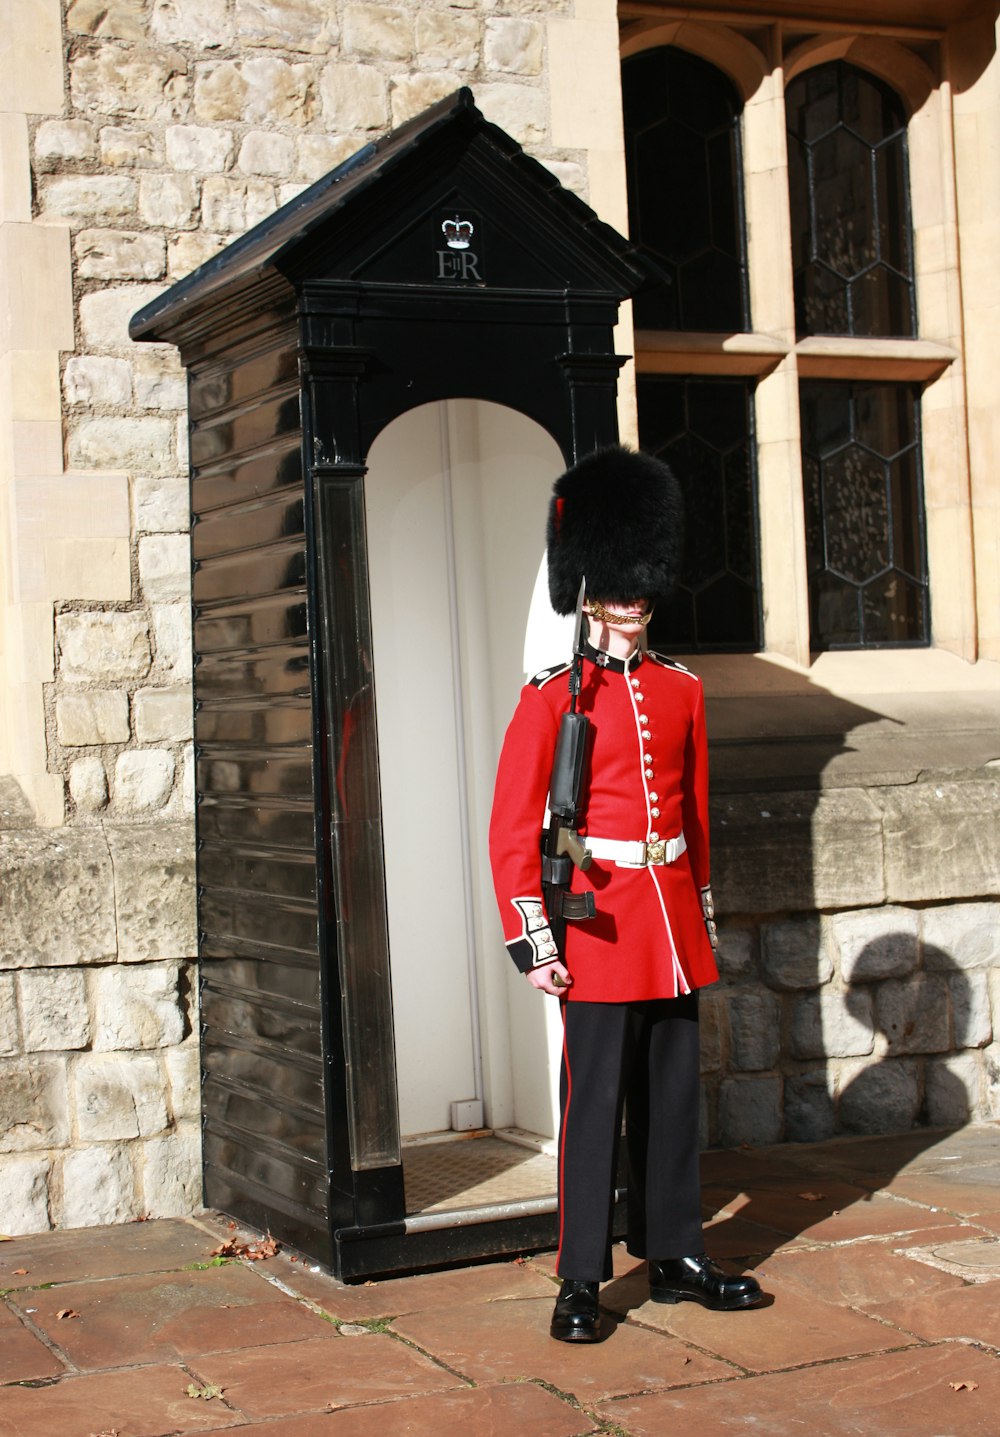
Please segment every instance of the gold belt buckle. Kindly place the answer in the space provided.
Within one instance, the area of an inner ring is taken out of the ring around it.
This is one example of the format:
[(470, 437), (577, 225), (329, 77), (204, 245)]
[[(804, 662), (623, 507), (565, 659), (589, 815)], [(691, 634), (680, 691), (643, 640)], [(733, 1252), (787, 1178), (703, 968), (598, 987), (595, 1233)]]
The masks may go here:
[(665, 863), (666, 840), (660, 840), (659, 841), (646, 844), (646, 864), (661, 865)]

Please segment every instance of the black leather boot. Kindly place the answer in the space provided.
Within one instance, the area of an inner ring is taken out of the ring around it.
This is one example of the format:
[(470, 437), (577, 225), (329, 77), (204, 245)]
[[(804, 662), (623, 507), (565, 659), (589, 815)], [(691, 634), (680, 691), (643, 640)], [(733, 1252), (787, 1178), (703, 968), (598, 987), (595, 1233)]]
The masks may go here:
[(682, 1258), (648, 1262), (648, 1270), (651, 1301), (662, 1303), (676, 1303), (682, 1300), (693, 1300), (712, 1310), (725, 1311), (754, 1307), (762, 1301), (763, 1295), (755, 1278), (747, 1275), (736, 1277), (729, 1276), (707, 1255), (700, 1254)]
[(598, 1283), (565, 1279), (556, 1302), (550, 1327), (550, 1335), (557, 1340), (568, 1342), (595, 1342), (600, 1339), (601, 1331), (600, 1315), (598, 1305)]

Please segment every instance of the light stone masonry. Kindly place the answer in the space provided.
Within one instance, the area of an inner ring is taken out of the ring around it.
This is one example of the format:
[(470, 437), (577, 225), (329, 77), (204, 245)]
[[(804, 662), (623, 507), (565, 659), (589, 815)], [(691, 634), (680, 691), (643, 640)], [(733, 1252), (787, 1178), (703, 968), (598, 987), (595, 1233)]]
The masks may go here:
[(80, 160), (94, 158), (97, 150), (97, 141), (94, 127), (90, 122), (82, 120), (45, 120), (39, 125), (35, 135), (34, 145), (35, 153), (39, 158)]
[(0, 1056), (8, 1056), (16, 1054), (21, 1051), (14, 975), (10, 973), (0, 973)]
[(41, 183), (39, 197), (42, 210), (47, 215), (90, 223), (114, 221), (128, 216), (134, 208), (137, 200), (137, 188), (135, 180), (129, 177), (90, 175), (46, 177)]
[(335, 8), (322, 0), (235, 0), (236, 37), (254, 47), (269, 47), (320, 55), (328, 54), (339, 38), (338, 19)]
[(407, 10), (375, 4), (347, 4), (343, 7), (344, 25), (344, 47), (347, 52), (368, 57), (400, 61), (409, 60), (413, 50), (413, 22)]
[(319, 80), (324, 119), (332, 130), (360, 130), (383, 129), (388, 125), (389, 114), (386, 82), (380, 71), (370, 66), (339, 62), (325, 67)]
[(190, 548), (187, 534), (146, 535), (139, 540), (139, 574), (144, 596), (153, 605), (188, 599), (190, 591)]
[(99, 1052), (121, 1050), (152, 1049), (178, 1044), (184, 1035), (184, 1016), (178, 1001), (178, 988), (181, 966), (178, 962), (101, 967), (92, 973), (94, 1012), (93, 1050)]
[(130, 117), (144, 121), (172, 122), (187, 110), (190, 90), (187, 59), (180, 51), (134, 43), (129, 46), (105, 45), (93, 51), (83, 51), (70, 62), (70, 95), (77, 110), (103, 116)]
[(14, 1057), (0, 1059), (0, 1153), (31, 1151), (65, 1146), (70, 1140), (66, 1095), (65, 1060), (62, 1056), (32, 1054), (30, 1058)]
[(145, 5), (142, 0), (96, 0), (71, 0), (67, 13), (67, 28), (73, 33), (132, 40), (144, 39), (145, 34)]
[(106, 1143), (67, 1151), (61, 1161), (61, 1198), (54, 1213), (55, 1225), (61, 1227), (95, 1226), (133, 1221), (142, 1215), (136, 1190), (136, 1181), (131, 1146), (118, 1143)]
[(765, 979), (771, 987), (784, 991), (819, 987), (828, 982), (833, 973), (833, 966), (828, 950), (820, 920), (815, 918), (763, 926), (761, 933), (763, 970)]
[(77, 404), (93, 408), (105, 407), (112, 408), (127, 406), (133, 398), (132, 370), (127, 360), (104, 356), (81, 355), (71, 357), (66, 364), (63, 380), (63, 392), (67, 404)]
[(78, 272), (82, 278), (99, 279), (133, 278), (138, 279), (154, 279), (164, 275), (166, 259), (166, 244), (163, 237), (136, 231), (96, 230), (82, 230), (73, 243)]
[(71, 968), (28, 971), (18, 974), (24, 1052), (75, 1050), (86, 1048), (91, 1041), (91, 1025), (86, 982), (86, 969)]
[(63, 681), (74, 683), (97, 681), (132, 680), (144, 677), (150, 668), (151, 656), (148, 625), (142, 613), (125, 611), (89, 612), (62, 613), (56, 619), (56, 639), (59, 658), (59, 674)]
[[(134, 312), (157, 297), (165, 287), (161, 284), (132, 284), (125, 286), (108, 288), (86, 294), (81, 298), (79, 308), (81, 331), (86, 345), (99, 349), (108, 349), (135, 352), (128, 335), (128, 324)], [(164, 183), (158, 177), (157, 184)]]
[(906, 976), (915, 969), (918, 959), (919, 916), (917, 912), (896, 906), (889, 905), (881, 908), (834, 914), (830, 922), (834, 943), (839, 954), (841, 973), (845, 983), (878, 981), (885, 978)]
[(144, 1194), (144, 1215), (154, 1218), (174, 1216), (192, 1211), (201, 1204), (201, 1144), (200, 1123), (179, 1123), (176, 1132), (143, 1143), (141, 1180)]
[(188, 679), (191, 673), (192, 653), (191, 617), (188, 603), (175, 603), (157, 604), (153, 602), (151, 611), (157, 663), (166, 669), (172, 678)]
[(159, 39), (169, 43), (187, 42), (201, 46), (215, 47), (230, 44), (233, 37), (233, 27), (227, 0), (154, 0), (152, 18), (152, 33)]
[(140, 181), (138, 206), (141, 219), (149, 225), (178, 229), (193, 227), (197, 222), (196, 213), (199, 201), (198, 185), (190, 175), (154, 175), (144, 174)]
[(107, 825), (106, 834), (114, 871), (114, 912), (118, 962), (128, 964), (196, 957), (197, 949), (195, 909), (194, 856), (190, 824), (159, 822), (143, 826)]
[(421, 66), (432, 69), (441, 68), (459, 71), (473, 69), (479, 64), (481, 36), (480, 22), (475, 15), (456, 13), (452, 10), (440, 11), (420, 9), (416, 17), (416, 48)]
[(0, 845), (0, 889), (5, 897), (0, 909), (0, 970), (110, 962), (116, 958), (118, 946), (115, 918), (115, 879), (106, 838), (91, 830), (28, 830), (6, 832)]
[(251, 131), (244, 138), (239, 150), (237, 165), (247, 175), (268, 175), (281, 178), (287, 176), (293, 169), (296, 149), (294, 140), (289, 136), (263, 131)]
[(101, 128), (99, 132), (100, 160), (102, 164), (113, 168), (128, 167), (153, 167), (161, 165), (164, 159), (162, 139), (150, 131), (108, 125)]
[(171, 1107), (175, 1118), (179, 1120), (188, 1119), (197, 1123), (201, 1116), (201, 1071), (200, 1054), (197, 1037), (180, 1045), (162, 1050), (169, 1078)]
[(777, 1064), (781, 1046), (780, 1020), (781, 1016), (780, 1002), (771, 992), (746, 986), (730, 992), (728, 1008), (732, 1067), (741, 1072), (770, 1070)]
[(484, 59), (489, 69), (514, 74), (534, 76), (541, 73), (543, 62), (543, 29), (540, 24), (528, 20), (507, 18), (488, 18), (486, 24)]
[(187, 277), (193, 270), (212, 257), (230, 241), (231, 236), (202, 232), (192, 231), (176, 235), (168, 242), (167, 253), (167, 271), (169, 279), (174, 280)]
[(168, 420), (155, 417), (103, 417), (70, 422), (68, 451), (71, 464), (81, 468), (124, 470), (158, 474), (175, 472), (177, 464), (174, 447), (174, 428)]
[(47, 1156), (26, 1154), (6, 1157), (0, 1165), (0, 1210), (3, 1214), (3, 1227), (10, 1234), (26, 1234), (47, 1231), (50, 1226), (48, 1207), (49, 1183), (51, 1165)]
[(127, 742), (130, 732), (127, 694), (119, 690), (93, 690), (79, 694), (63, 694), (56, 698), (56, 721), (58, 740), (65, 747), (75, 747)]
[(848, 1132), (866, 1134), (906, 1131), (915, 1123), (920, 1106), (919, 1069), (913, 1059), (889, 1059), (869, 1065), (845, 1065), (841, 1078), (842, 1085), (839, 1097), (839, 1114), (842, 1127)]
[(190, 523), (190, 505), (188, 481), (184, 479), (161, 479), (141, 478), (135, 480), (133, 486), (133, 501), (135, 528), (136, 533), (171, 533), (182, 532), (186, 538)]
[(811, 993), (797, 998), (793, 1005), (789, 1035), (789, 1054), (796, 1059), (837, 1058), (868, 1055), (873, 1052), (875, 1041), (872, 996), (865, 988), (845, 994), (837, 992)]
[(953, 973), (947, 979), (951, 1005), (953, 1028), (953, 1048), (982, 1048), (992, 1041), (993, 1033), (988, 976), (982, 972), (974, 971), (967, 973)]
[(233, 153), (233, 137), (231, 132), (206, 126), (168, 126), (165, 132), (166, 158), (169, 167), (179, 172), (194, 171), (211, 174), (227, 169)]
[(169, 1123), (162, 1069), (154, 1054), (119, 1053), (90, 1053), (77, 1059), (73, 1068), (73, 1085), (77, 1133), (84, 1142), (91, 1142), (155, 1136), (163, 1132)]
[(133, 721), (137, 741), (141, 743), (179, 742), (191, 737), (193, 718), (191, 686), (187, 685), (168, 688), (139, 690), (133, 698)]
[(120, 753), (116, 759), (112, 792), (112, 801), (115, 813), (119, 816), (136, 816), (143, 818), (164, 806), (170, 795), (175, 773), (175, 763), (172, 755), (165, 749), (150, 750), (130, 750)]
[(100, 759), (95, 756), (86, 756), (75, 761), (70, 765), (68, 782), (70, 795), (79, 815), (96, 815), (107, 806), (109, 796), (106, 770)]

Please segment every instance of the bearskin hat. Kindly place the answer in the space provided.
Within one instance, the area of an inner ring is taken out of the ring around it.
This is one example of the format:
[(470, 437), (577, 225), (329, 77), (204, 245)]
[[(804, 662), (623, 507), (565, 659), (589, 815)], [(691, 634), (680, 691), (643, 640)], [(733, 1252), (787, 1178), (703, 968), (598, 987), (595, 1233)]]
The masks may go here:
[(669, 467), (653, 457), (618, 445), (593, 451), (556, 480), (549, 509), (547, 535), (549, 591), (554, 610), (565, 615), (575, 611), (581, 579), (586, 576), (587, 592), (593, 598), (607, 600), (663, 599), (673, 590), (679, 575), (683, 536), (683, 504), (680, 488)]

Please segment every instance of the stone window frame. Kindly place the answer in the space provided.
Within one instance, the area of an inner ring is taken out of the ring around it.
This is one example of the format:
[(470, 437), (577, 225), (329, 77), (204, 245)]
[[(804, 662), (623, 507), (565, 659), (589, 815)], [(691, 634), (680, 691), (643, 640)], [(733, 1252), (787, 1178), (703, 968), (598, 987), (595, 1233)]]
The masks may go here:
[[(975, 660), (977, 641), (966, 402), (960, 355), (963, 345), (951, 89), (933, 70), (942, 37), (940, 30), (895, 26), (891, 39), (873, 29), (816, 34), (817, 27), (776, 17), (745, 35), (746, 16), (716, 10), (711, 22), (651, 15), (652, 5), (620, 0), (621, 58), (666, 45), (687, 49), (720, 68), (736, 86), (744, 102), (742, 129), (752, 332), (727, 335), (636, 330), (634, 348), (638, 373), (743, 376), (755, 378), (761, 581), (764, 609), (763, 651), (808, 667), (811, 662), (798, 394), (801, 379), (879, 380), (920, 384), (927, 555), (933, 622), (930, 645)], [(918, 333), (914, 339), (866, 339), (836, 336), (795, 337), (784, 91), (791, 78), (831, 60), (844, 60), (886, 81), (907, 109)], [(906, 650), (907, 662), (919, 668), (922, 649)], [(877, 663), (880, 650), (866, 651)]]

